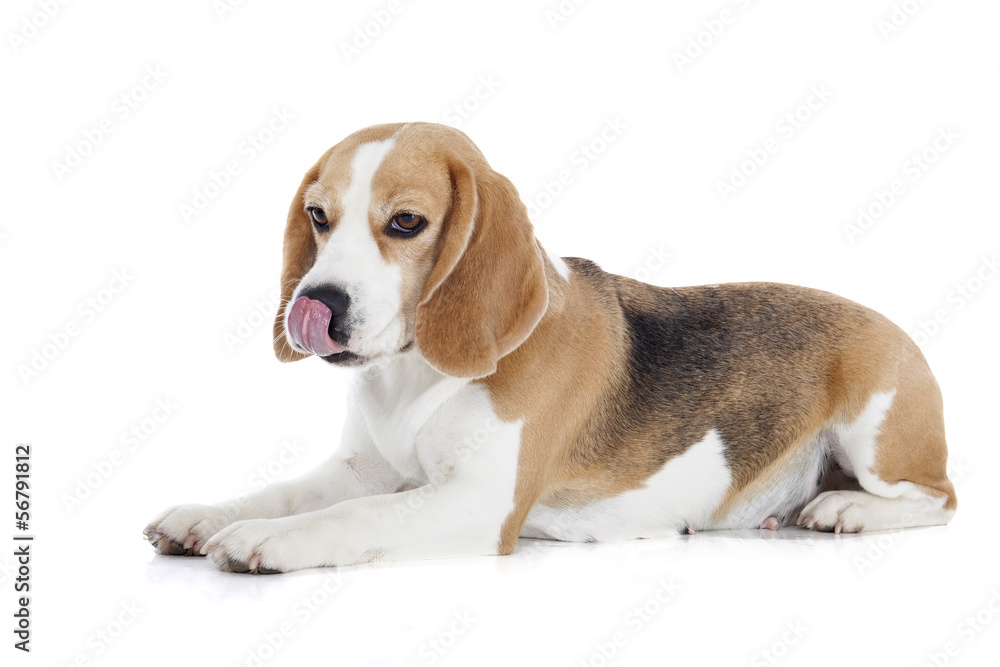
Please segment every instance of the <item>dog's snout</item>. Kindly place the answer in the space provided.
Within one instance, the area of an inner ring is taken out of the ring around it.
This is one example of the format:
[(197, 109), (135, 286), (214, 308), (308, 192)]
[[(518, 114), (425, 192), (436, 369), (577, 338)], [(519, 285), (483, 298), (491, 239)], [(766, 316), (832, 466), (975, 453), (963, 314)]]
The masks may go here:
[(319, 301), (329, 308), (334, 318), (343, 317), (347, 313), (350, 303), (350, 299), (346, 292), (338, 288), (331, 286), (318, 286), (308, 288), (302, 291), (299, 296)]

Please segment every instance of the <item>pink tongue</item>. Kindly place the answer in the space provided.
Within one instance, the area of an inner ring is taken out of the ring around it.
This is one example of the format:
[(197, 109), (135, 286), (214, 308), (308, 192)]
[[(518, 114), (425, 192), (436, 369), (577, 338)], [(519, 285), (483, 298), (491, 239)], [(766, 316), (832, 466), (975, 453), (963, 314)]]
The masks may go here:
[(300, 347), (322, 357), (328, 356), (342, 352), (346, 349), (330, 337), (328, 331), (332, 315), (331, 310), (322, 302), (304, 297), (300, 297), (293, 304), (289, 312), (288, 319), (289, 333), (293, 341)]

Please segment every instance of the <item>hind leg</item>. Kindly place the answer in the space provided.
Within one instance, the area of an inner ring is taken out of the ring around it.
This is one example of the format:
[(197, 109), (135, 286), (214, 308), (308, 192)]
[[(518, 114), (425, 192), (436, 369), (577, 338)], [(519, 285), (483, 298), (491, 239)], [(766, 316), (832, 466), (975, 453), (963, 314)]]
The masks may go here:
[(940, 392), (922, 356), (917, 351), (901, 368), (895, 387), (885, 392), (872, 393), (865, 407), (854, 420), (831, 428), (833, 453), (846, 472), (857, 479), (862, 490), (834, 490), (821, 493), (802, 510), (797, 523), (812, 529), (838, 532), (851, 532), (946, 524), (954, 513), (957, 502), (952, 484), (946, 474), (947, 450), (945, 440)]

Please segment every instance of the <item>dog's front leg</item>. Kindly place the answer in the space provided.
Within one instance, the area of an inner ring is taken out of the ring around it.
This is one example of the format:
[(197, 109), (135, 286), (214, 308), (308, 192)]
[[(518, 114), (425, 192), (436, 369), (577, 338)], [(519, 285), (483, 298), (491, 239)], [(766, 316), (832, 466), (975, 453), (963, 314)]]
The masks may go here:
[(281, 572), (320, 566), (337, 566), (372, 561), (387, 561), (498, 554), (503, 524), (514, 508), (520, 424), (501, 424), (482, 448), (449, 447), (446, 455), (436, 450), (428, 484), (406, 491), (346, 501), (324, 509), (278, 519), (239, 521), (213, 536), (203, 548), (222, 569), (244, 572)]
[(502, 524), (513, 507), (513, 487), (488, 494), (483, 486), (469, 481), (449, 481), (394, 494), (350, 500), (322, 510), (277, 519), (240, 521), (221, 531), (210, 539), (203, 549), (223, 569), (241, 572), (281, 572), (313, 567), (343, 565), (372, 561), (419, 559), (497, 554)]
[(327, 461), (315, 470), (297, 479), (274, 483), (261, 490), (240, 498), (212, 505), (188, 504), (168, 508), (151, 520), (143, 532), (157, 551), (169, 555), (201, 555), (200, 550), (211, 536), (235, 522), (250, 519), (271, 519), (313, 511), (349, 499), (394, 492), (405, 481), (378, 452), (360, 418), (355, 416), (348, 419), (343, 432), (341, 448)]

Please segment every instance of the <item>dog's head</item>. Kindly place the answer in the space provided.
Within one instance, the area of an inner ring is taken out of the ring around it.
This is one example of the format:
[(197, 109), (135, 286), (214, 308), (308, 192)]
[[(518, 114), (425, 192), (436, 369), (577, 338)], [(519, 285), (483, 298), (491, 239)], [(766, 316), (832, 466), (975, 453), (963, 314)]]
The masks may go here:
[(497, 361), (525, 341), (544, 313), (548, 300), (543, 256), (517, 192), (509, 180), (492, 170), (479, 150), (463, 133), (440, 124), (415, 123), (372, 126), (353, 134), (326, 152), (305, 176), (291, 204), (285, 231), (280, 304), (274, 327), (276, 356), (283, 361), (298, 360), (312, 354), (339, 365), (362, 365), (416, 349), (439, 371), (457, 377), (481, 377), (495, 372)]

